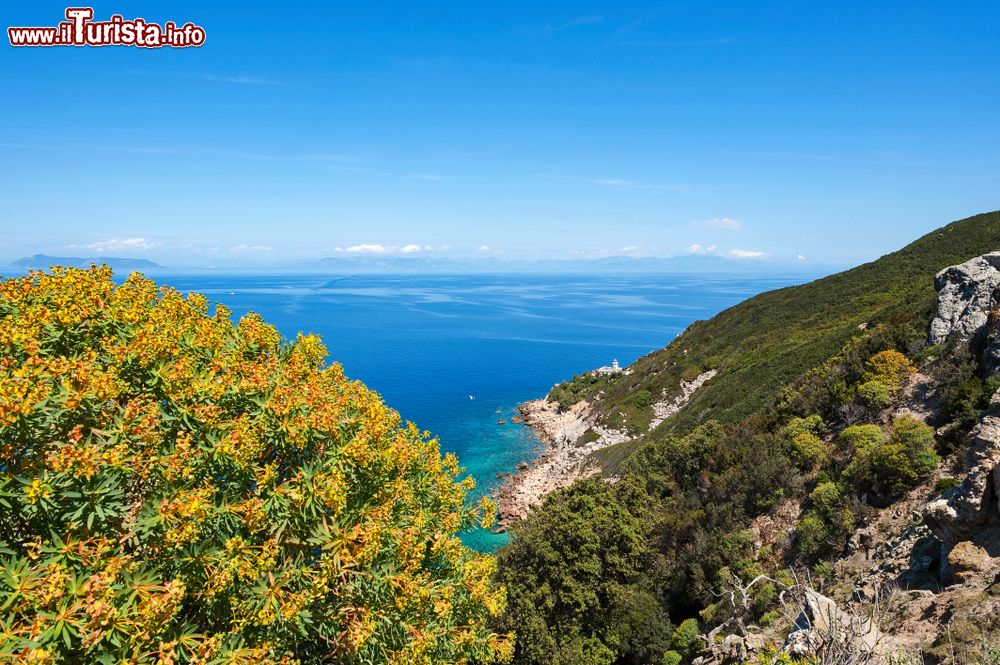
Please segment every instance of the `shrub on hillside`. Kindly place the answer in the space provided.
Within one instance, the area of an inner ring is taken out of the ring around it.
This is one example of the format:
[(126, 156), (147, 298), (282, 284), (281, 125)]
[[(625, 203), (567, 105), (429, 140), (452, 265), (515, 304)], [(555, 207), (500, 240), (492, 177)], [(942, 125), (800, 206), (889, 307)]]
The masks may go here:
[(804, 418), (793, 418), (784, 429), (785, 433), (789, 440), (789, 455), (802, 469), (809, 470), (822, 463), (827, 459), (829, 452), (825, 443), (819, 436), (825, 426), (821, 417), (815, 414)]
[(901, 392), (907, 376), (917, 370), (903, 354), (893, 349), (889, 349), (875, 354), (866, 362), (866, 369), (862, 381), (857, 388), (857, 395), (871, 405), (877, 408), (883, 408), (893, 403)]
[(829, 551), (831, 537), (829, 527), (818, 513), (811, 511), (804, 514), (796, 529), (796, 542), (799, 550), (807, 560), (814, 559)]
[(857, 430), (852, 434), (857, 441), (854, 446), (854, 457), (845, 470), (845, 475), (858, 491), (866, 493), (877, 503), (883, 503), (898, 497), (915, 486), (937, 466), (940, 460), (934, 448), (935, 442), (933, 428), (909, 416), (904, 416), (893, 420), (891, 434), (888, 438), (879, 430), (877, 436), (871, 428), (878, 429), (875, 425), (850, 428), (842, 433), (841, 438), (851, 430)]
[(879, 426), (871, 424), (855, 425), (844, 429), (837, 438), (838, 448), (852, 457), (861, 451), (867, 450), (885, 442), (885, 435)]
[(825, 555), (838, 553), (844, 546), (857, 521), (855, 512), (851, 509), (848, 497), (843, 487), (836, 483), (827, 480), (816, 485), (809, 497), (811, 504), (797, 528), (797, 542), (800, 553), (808, 560), (813, 561)]
[(857, 388), (857, 395), (869, 405), (879, 408), (883, 408), (892, 404), (895, 399), (898, 388), (882, 381), (873, 379), (860, 384)]
[(642, 567), (651, 556), (643, 506), (650, 498), (624, 484), (614, 485), (590, 478), (547, 496), (541, 510), (516, 527), (513, 543), (501, 554), (501, 578), (510, 590), (510, 602), (503, 620), (518, 631), (518, 662), (529, 664), (577, 665), (610, 665), (625, 655), (637, 662), (647, 662), (662, 655), (670, 645), (671, 626), (667, 613), (651, 592), (654, 588)]
[(485, 626), (504, 607), (505, 591), (492, 583), (494, 561), (465, 549), (455, 534), (491, 508), (466, 505), (468, 489), (454, 456), (440, 456), (437, 441), (384, 406), (377, 394), (345, 378), (339, 365), (324, 366), (325, 349), (314, 335), (284, 344), (276, 330), (251, 313), (234, 325), (221, 305), (212, 315), (205, 297), (181, 294), (135, 275), (116, 288), (108, 268), (32, 274), (0, 283), (0, 454), (5, 471), (0, 481), (0, 548), (5, 558), (0, 579), (0, 654), (40, 662), (385, 662), (492, 661), (510, 656), (510, 641)]
[(905, 355), (893, 349), (889, 349), (875, 354), (868, 360), (867, 365), (866, 379), (883, 381), (891, 386), (899, 387), (909, 374), (917, 370), (910, 362)]

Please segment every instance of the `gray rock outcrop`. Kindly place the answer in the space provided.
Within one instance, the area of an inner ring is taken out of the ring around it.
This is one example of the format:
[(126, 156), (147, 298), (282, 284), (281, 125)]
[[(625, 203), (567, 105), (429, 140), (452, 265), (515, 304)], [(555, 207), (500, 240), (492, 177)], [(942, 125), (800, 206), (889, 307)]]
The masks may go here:
[(993, 397), (985, 414), (970, 434), (972, 445), (967, 457), (966, 466), (968, 473), (960, 485), (946, 492), (940, 499), (931, 502), (923, 509), (925, 522), (935, 536), (949, 549), (959, 542), (970, 540), (986, 527), (1000, 523), (1000, 506), (996, 489), (1000, 486), (1000, 391)]
[(803, 658), (814, 658), (837, 645), (849, 645), (859, 653), (874, 654), (883, 641), (883, 637), (875, 621), (870, 616), (856, 615), (841, 609), (835, 601), (810, 588), (805, 588), (802, 600), (802, 614), (796, 621), (797, 630), (791, 632), (786, 640), (785, 651), (793, 656)]
[(1000, 285), (1000, 252), (992, 252), (975, 258), (961, 264), (944, 269), (935, 277), (935, 286), (938, 293), (937, 313), (930, 326), (929, 337), (931, 344), (939, 344), (954, 336), (964, 340), (972, 340), (984, 330), (991, 312), (995, 307), (995, 296)]

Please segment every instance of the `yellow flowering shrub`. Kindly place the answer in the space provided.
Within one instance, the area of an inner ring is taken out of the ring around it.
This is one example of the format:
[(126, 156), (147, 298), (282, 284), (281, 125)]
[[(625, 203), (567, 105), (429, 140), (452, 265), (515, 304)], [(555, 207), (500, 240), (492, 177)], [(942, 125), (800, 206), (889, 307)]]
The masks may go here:
[(347, 380), (338, 364), (325, 365), (326, 350), (316, 336), (301, 336), (290, 344), (254, 313), (233, 324), (229, 311), (194, 293), (186, 297), (135, 274), (116, 287), (108, 267), (37, 272), (0, 282), (0, 558), (0, 659), (30, 662), (238, 663), (480, 663), (510, 660), (511, 637), (490, 631), (491, 618), (504, 608), (505, 590), (493, 582), (494, 560), (463, 547), (456, 534), (495, 512), (490, 504), (468, 505), (469, 482), (452, 455), (441, 456), (437, 440), (401, 419), (361, 383)]

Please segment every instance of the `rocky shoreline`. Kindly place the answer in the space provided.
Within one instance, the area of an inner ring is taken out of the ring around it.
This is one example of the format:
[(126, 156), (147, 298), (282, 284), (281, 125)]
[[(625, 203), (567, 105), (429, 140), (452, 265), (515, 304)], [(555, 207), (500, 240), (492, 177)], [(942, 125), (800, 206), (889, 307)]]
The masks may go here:
[[(499, 515), (497, 531), (504, 531), (512, 524), (527, 517), (533, 509), (539, 505), (548, 493), (569, 486), (576, 480), (600, 473), (601, 469), (593, 460), (592, 454), (601, 449), (638, 438), (626, 431), (603, 427), (597, 423), (591, 401), (583, 400), (562, 411), (557, 402), (543, 398), (523, 403), (517, 407), (525, 425), (531, 427), (546, 446), (545, 452), (531, 463), (521, 462), (514, 473), (508, 474), (495, 494)], [(654, 417), (650, 424), (650, 430), (681, 409), (697, 389), (717, 373), (712, 369), (691, 381), (680, 381), (680, 394), (672, 398), (665, 397), (654, 405)], [(593, 440), (581, 444), (581, 438), (588, 431), (594, 432)]]
[[(519, 405), (518, 409), (526, 425), (532, 428), (548, 448), (535, 462), (519, 464), (516, 472), (507, 476), (495, 496), (499, 512), (498, 531), (504, 531), (513, 523), (526, 517), (548, 493), (568, 486), (577, 479), (596, 474), (601, 470), (589, 459), (590, 454), (601, 448), (629, 439), (628, 435), (617, 430), (605, 430), (593, 424), (590, 401), (581, 401), (565, 411), (560, 411), (558, 403), (542, 398)], [(587, 444), (575, 445), (578, 439), (591, 427), (597, 432), (599, 438)]]

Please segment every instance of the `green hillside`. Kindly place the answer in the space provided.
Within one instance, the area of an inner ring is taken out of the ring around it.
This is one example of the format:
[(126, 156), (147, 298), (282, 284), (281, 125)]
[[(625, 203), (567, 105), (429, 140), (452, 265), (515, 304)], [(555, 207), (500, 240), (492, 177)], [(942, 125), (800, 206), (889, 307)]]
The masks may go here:
[(562, 401), (573, 401), (604, 389), (605, 397), (596, 404), (607, 423), (643, 431), (652, 417), (649, 395), (677, 393), (680, 380), (712, 368), (719, 374), (698, 391), (686, 409), (660, 427), (678, 432), (710, 419), (733, 423), (756, 413), (774, 401), (780, 389), (837, 354), (850, 338), (860, 335), (866, 328), (895, 319), (896, 323), (907, 322), (921, 335), (932, 317), (934, 300), (933, 276), (943, 268), (1000, 248), (1000, 212), (989, 212), (955, 222), (930, 233), (898, 251), (861, 266), (803, 285), (764, 293), (735, 306), (706, 321), (697, 321), (665, 348), (637, 360), (631, 375), (591, 386), (578, 379), (552, 391)]
[[(542, 506), (514, 528), (512, 543), (501, 553), (499, 574), (510, 599), (500, 627), (518, 633), (515, 663), (538, 665), (557, 663), (691, 663), (703, 645), (697, 636), (723, 623), (731, 609), (725, 592), (762, 574), (787, 581), (790, 568), (802, 579), (834, 581), (833, 562), (847, 551), (850, 536), (931, 476), (944, 458), (961, 459), (969, 430), (978, 419), (1000, 379), (984, 376), (975, 349), (956, 342), (928, 348), (925, 336), (935, 303), (934, 277), (941, 269), (1000, 248), (1000, 213), (992, 212), (955, 222), (869, 264), (804, 285), (765, 293), (692, 326), (667, 347), (635, 362), (632, 374), (607, 380), (583, 376), (554, 388), (551, 395), (563, 405), (604, 392), (593, 404), (604, 425), (629, 428), (642, 437), (598, 451), (599, 461), (616, 482), (588, 479), (547, 495)], [(938, 412), (932, 424), (894, 414), (908, 376), (919, 369), (934, 386)], [(710, 368), (719, 371), (680, 412), (647, 434), (654, 400)], [(763, 627), (781, 619), (777, 585), (768, 581), (750, 594), (739, 620)], [(757, 547), (752, 521), (766, 515), (784, 526)], [(975, 646), (937, 640), (928, 654)], [(943, 581), (929, 573), (920, 588), (938, 588)]]

